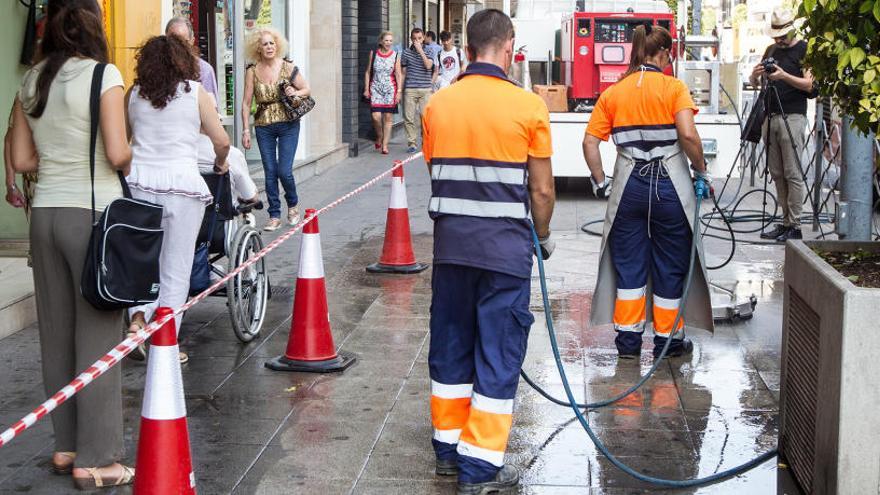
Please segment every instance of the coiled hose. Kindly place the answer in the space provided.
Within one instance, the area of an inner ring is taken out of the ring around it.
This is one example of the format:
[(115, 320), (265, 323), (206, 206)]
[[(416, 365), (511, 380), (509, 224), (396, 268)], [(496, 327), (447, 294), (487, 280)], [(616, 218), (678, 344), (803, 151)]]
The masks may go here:
[[(778, 453), (776, 448), (736, 467), (701, 478), (686, 480), (672, 480), (654, 477), (641, 473), (626, 465), (609, 452), (607, 448), (591, 428), (581, 409), (587, 410), (603, 407), (619, 401), (639, 389), (653, 374), (666, 355), (672, 341), (672, 336), (668, 338), (660, 354), (649, 371), (634, 385), (622, 394), (607, 400), (586, 404), (577, 404), (566, 375), (554, 329), (543, 260), (540, 253), (537, 257), (543, 306), (552, 350), (558, 371), (567, 397), (567, 402), (553, 397), (530, 379), (525, 372), (521, 370), (521, 375), (525, 381), (541, 395), (556, 404), (570, 407), (583, 428), (597, 448), (612, 464), (627, 474), (646, 483), (671, 488), (682, 488), (698, 486), (713, 483), (745, 472), (775, 457)], [(694, 270), (696, 263), (698, 239), (696, 230), (701, 200), (697, 198), (696, 204), (694, 232), (688, 270), (681, 300), (686, 302), (693, 280)], [(676, 328), (685, 314), (685, 305), (681, 304), (678, 310), (672, 328)], [(532, 226), (532, 235), (536, 253), (541, 252), (538, 236)]]

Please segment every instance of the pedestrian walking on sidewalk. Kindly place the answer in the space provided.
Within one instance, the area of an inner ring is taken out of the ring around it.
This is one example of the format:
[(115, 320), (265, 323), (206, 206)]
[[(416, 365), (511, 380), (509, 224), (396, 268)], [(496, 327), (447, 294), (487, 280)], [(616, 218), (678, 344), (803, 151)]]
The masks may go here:
[(536, 95), (522, 90), (506, 78), (513, 54), (513, 26), (509, 17), (499, 10), (489, 9), (476, 13), (467, 24), (469, 60), (474, 60), (457, 83), (434, 95), (424, 112), (424, 152), (431, 175), (433, 192), (428, 208), (434, 223), (434, 261), (429, 360), (431, 383), (431, 412), (437, 475), (458, 475), (458, 494), (476, 494), (516, 486), (519, 476), (516, 469), (503, 461), (512, 423), (513, 405), (533, 317), (529, 310), (533, 247), (530, 217), (540, 239), (542, 256), (548, 259), (553, 249), (549, 226), (555, 200), (550, 158), (552, 151), (547, 105)]
[[(138, 52), (135, 84), (126, 96), (128, 123), (131, 132), (133, 159), (128, 181), (134, 198), (164, 206), (162, 225), (164, 235), (160, 256), (160, 294), (156, 303), (130, 308), (131, 324), (128, 332), (136, 332), (144, 327), (158, 307), (178, 308), (187, 301), (196, 242), (206, 207), (214, 199), (199, 172), (198, 157), (200, 130), (204, 130), (213, 144), (215, 156), (214, 167), (220, 173), (226, 173), (229, 139), (218, 118), (213, 98), (198, 82), (199, 68), (190, 45), (178, 37), (162, 35), (149, 39)], [(176, 329), (181, 329), (181, 316), (176, 316)], [(180, 353), (181, 363), (188, 361), (185, 353)]]
[(388, 142), (390, 138), (392, 126), (392, 115), (397, 113), (401, 90), (399, 83), (402, 79), (400, 57), (392, 48), (393, 42), (393, 33), (386, 31), (380, 34), (376, 51), (370, 52), (367, 70), (365, 76), (365, 89), (364, 96), (370, 101), (372, 120), (376, 136), (375, 149), (381, 149), (382, 154), (388, 154)]
[(447, 31), (442, 31), (439, 36), (443, 47), (438, 53), (435, 61), (437, 69), (434, 73), (434, 87), (435, 91), (446, 87), (455, 82), (461, 72), (465, 70), (466, 60), (460, 48), (456, 47), (452, 40), (451, 34)]
[(410, 34), (411, 45), (402, 52), (401, 59), (402, 73), (404, 92), (404, 124), (408, 147), (407, 152), (412, 153), (417, 152), (418, 135), (421, 129), (422, 114), (432, 92), (432, 83), (434, 66), (432, 58), (427, 55), (423, 45), (423, 31), (419, 28), (414, 28)]
[[(219, 99), (216, 74), (214, 68), (207, 62), (200, 57), (197, 47), (193, 54), (199, 66), (199, 80), (204, 90), (213, 96), (216, 105)], [(166, 24), (165, 35), (176, 35), (194, 47), (196, 46), (194, 30), (192, 24), (188, 18), (178, 16), (173, 18)]]
[(300, 120), (291, 120), (282, 101), (283, 96), (294, 99), (310, 96), (310, 87), (299, 69), (291, 62), (283, 58), (288, 50), (288, 41), (277, 31), (270, 28), (259, 28), (252, 33), (246, 46), (247, 58), (256, 63), (246, 70), (242, 115), (242, 143), (246, 150), (251, 148), (251, 139), (249, 122), (251, 107), (255, 98), (257, 107), (254, 117), (254, 126), (265, 175), (265, 188), (268, 201), (269, 222), (263, 228), (267, 231), (274, 231), (281, 227), (281, 208), (278, 185), (279, 181), (284, 189), (287, 208), (287, 224), (296, 225), (300, 219), (296, 186), (293, 171), (293, 163), (297, 148), (300, 129)]
[[(584, 156), (590, 171), (594, 194), (608, 198), (598, 276), (592, 304), (591, 325), (613, 324), (617, 333), (615, 343), (620, 357), (638, 359), (641, 353), (642, 338), (647, 322), (653, 321), (654, 343), (653, 355), (657, 359), (670, 337), (667, 357), (691, 354), (694, 345), (684, 336), (684, 326), (713, 330), (712, 309), (700, 238), (694, 239), (696, 192), (707, 200), (711, 183), (694, 119), (697, 109), (685, 83), (662, 72), (671, 62), (672, 36), (661, 26), (641, 25), (634, 29), (631, 64), (621, 80), (603, 92), (595, 105), (583, 143)], [(614, 188), (604, 172), (598, 143), (613, 138), (619, 152), (614, 171)], [(692, 287), (686, 300), (682, 300), (693, 242), (698, 243)], [(687, 320), (675, 318), (683, 306), (687, 308)], [(688, 168), (688, 157), (694, 172), (693, 180)]]
[[(123, 323), (123, 311), (98, 311), (80, 293), (80, 280), (89, 245), (92, 215), (90, 167), (90, 118), (89, 98), (93, 73), (97, 63), (107, 63), (109, 56), (101, 12), (95, 0), (50, 1), (46, 30), (41, 47), (42, 60), (26, 73), (13, 110), (10, 158), (15, 172), (40, 174), (33, 196), (30, 232), (44, 388), (48, 396), (55, 393), (119, 342), (119, 330)], [(121, 367), (116, 365), (51, 414), (55, 445), (51, 465), (55, 473), (72, 474), (75, 485), (81, 489), (130, 484), (135, 471), (119, 463), (124, 453), (121, 384)], [(107, 64), (101, 86), (99, 134), (95, 155), (94, 202), (99, 215), (109, 203), (123, 195), (118, 171), (127, 171), (132, 155), (125, 132), (123, 77), (115, 66)]]
[(437, 37), (435, 31), (427, 30), (424, 35), (424, 45), (423, 47), (426, 55), (433, 61), (436, 59), (437, 53), (441, 50), (441, 46), (437, 42)]

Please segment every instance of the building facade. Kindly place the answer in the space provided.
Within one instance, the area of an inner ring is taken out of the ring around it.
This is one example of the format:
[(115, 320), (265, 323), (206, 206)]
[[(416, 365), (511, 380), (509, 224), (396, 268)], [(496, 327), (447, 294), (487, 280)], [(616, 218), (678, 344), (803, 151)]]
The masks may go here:
[[(468, 16), (490, 4), (480, 0), (97, 0), (103, 11), (112, 62), (122, 70), (127, 87), (133, 83), (135, 71), (134, 58), (137, 49), (148, 37), (163, 33), (164, 25), (174, 16), (188, 17), (193, 25), (200, 55), (213, 66), (218, 77), (219, 107), (226, 128), (235, 144), (240, 144), (241, 116), (245, 69), (252, 61), (246, 60), (244, 47), (249, 34), (258, 27), (269, 26), (279, 30), (290, 42), (289, 56), (310, 82), (317, 105), (303, 120), (294, 172), (300, 180), (357, 153), (359, 144), (372, 135), (369, 106), (362, 96), (368, 57), (382, 31), (394, 31), (397, 51), (407, 47), (409, 31), (415, 27), (436, 31), (450, 30), (457, 45), (464, 47), (466, 42), (464, 28)], [(0, 10), (0, 54), (7, 68), (0, 76), (0, 112), (7, 116), (26, 65), (19, 63), (28, 16), (28, 4), (32, 1), (38, 19), (48, 0), (3, 1)], [(27, 224), (22, 213), (3, 202), (0, 206), (0, 239), (27, 239)], [(260, 161), (256, 144), (246, 155), (255, 166)], [(6, 118), (0, 120), (0, 131), (6, 132)], [(497, 6), (509, 9), (511, 3), (499, 1)]]
[[(417, 27), (438, 33), (444, 30), (450, 31), (456, 44), (463, 48), (466, 42), (464, 28), (467, 16), (487, 6), (480, 0), (342, 0), (342, 30), (341, 34), (342, 58), (342, 131), (343, 141), (349, 144), (349, 154), (357, 155), (359, 140), (372, 138), (373, 134), (369, 106), (362, 96), (364, 89), (364, 77), (369, 59), (369, 52), (375, 49), (379, 34), (384, 31), (392, 31), (395, 41), (394, 49), (400, 51), (409, 45), (409, 33), (411, 29)], [(399, 114), (395, 122), (402, 121)]]

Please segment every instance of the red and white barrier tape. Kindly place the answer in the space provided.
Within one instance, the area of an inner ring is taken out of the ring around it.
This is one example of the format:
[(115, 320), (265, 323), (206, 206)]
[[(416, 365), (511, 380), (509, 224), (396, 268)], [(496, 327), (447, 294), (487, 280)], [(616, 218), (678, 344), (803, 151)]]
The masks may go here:
[(171, 314), (159, 320), (153, 321), (133, 336), (126, 339), (103, 356), (81, 373), (66, 386), (53, 395), (34, 410), (0, 434), (0, 448), (4, 447), (20, 434), (72, 397), (78, 392), (118, 363), (166, 323), (177, 315), (184, 312), (203, 300), (224, 285), (227, 281), (258, 261), (290, 238), (310, 221), (367, 189), (402, 166), (421, 157), (423, 153), (417, 153), (402, 160), (395, 161), (393, 167), (360, 186), (323, 207), (274, 240), (257, 253), (202, 292), (191, 299)]

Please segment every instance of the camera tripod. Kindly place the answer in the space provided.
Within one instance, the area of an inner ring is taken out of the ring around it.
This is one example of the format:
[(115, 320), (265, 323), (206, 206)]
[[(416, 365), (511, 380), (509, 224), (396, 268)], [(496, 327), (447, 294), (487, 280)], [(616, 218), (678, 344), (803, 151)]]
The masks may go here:
[[(751, 234), (765, 231), (766, 227), (777, 221), (778, 203), (776, 197), (768, 189), (769, 156), (755, 156), (755, 150), (748, 151), (748, 144), (761, 142), (761, 132), (756, 133), (767, 121), (766, 115), (760, 116), (762, 108), (766, 110), (773, 97), (781, 110), (781, 99), (775, 86), (768, 85), (765, 78), (762, 85), (751, 114), (744, 123), (738, 114), (743, 129), (740, 146), (717, 196), (719, 200), (724, 196), (734, 171), (737, 167), (745, 174), (746, 168), (751, 169), (751, 186), (755, 186), (754, 180), (757, 164), (764, 160), (763, 172), (764, 184), (760, 189), (753, 189), (740, 196), (745, 180), (744, 174), (733, 192), (733, 196), (724, 207), (716, 203), (711, 213), (705, 214), (702, 219), (704, 228), (702, 235), (723, 240), (732, 240), (736, 234)], [(828, 161), (828, 165), (820, 173), (821, 150), (808, 160), (807, 170), (816, 162), (815, 181), (811, 185), (807, 180), (800, 152), (807, 148), (808, 144), (813, 137), (809, 137), (800, 151), (794, 139), (794, 134), (786, 114), (780, 111), (805, 188), (804, 204), (810, 203), (814, 228), (820, 232), (821, 237), (825, 238), (825, 232), (821, 224), (831, 222), (831, 215), (821, 213), (831, 198), (833, 190), (822, 200), (819, 190), (837, 155), (839, 148)], [(763, 193), (761, 210), (741, 210), (740, 206), (746, 197), (759, 191)], [(735, 228), (733, 224), (760, 221), (761, 225), (756, 228)], [(777, 244), (772, 241), (752, 241), (742, 239), (738, 242), (749, 244)], [(816, 128), (817, 133), (815, 137), (819, 142), (823, 141), (823, 126)], [(723, 226), (712, 225), (717, 213), (724, 222)], [(767, 136), (762, 153), (766, 153), (770, 146), (771, 136)], [(710, 229), (730, 233), (730, 237), (709, 233)], [(735, 248), (731, 247), (731, 254), (726, 261), (719, 266), (723, 266), (732, 258)], [(768, 215), (768, 205), (772, 203), (773, 207)], [(737, 165), (742, 156), (742, 166)], [(808, 220), (802, 215), (801, 221)]]

